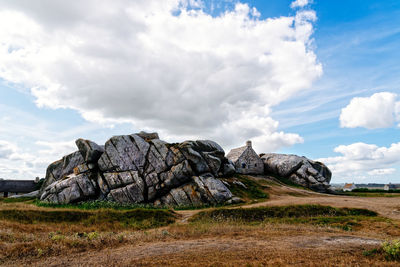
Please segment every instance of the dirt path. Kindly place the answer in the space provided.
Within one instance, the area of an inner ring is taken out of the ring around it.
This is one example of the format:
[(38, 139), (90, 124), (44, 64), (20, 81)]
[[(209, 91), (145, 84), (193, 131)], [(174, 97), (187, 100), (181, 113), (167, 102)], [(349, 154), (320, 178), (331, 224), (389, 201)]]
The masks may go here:
[(323, 257), (325, 262), (329, 262), (329, 256), (347, 265), (349, 260), (342, 259), (338, 256), (345, 251), (349, 253), (377, 245), (382, 240), (348, 235), (319, 233), (318, 235), (303, 235), (278, 237), (270, 236), (248, 237), (242, 236), (236, 237), (224, 237), (206, 238), (191, 240), (179, 240), (164, 242), (156, 242), (105, 249), (101, 251), (95, 251), (79, 254), (72, 257), (53, 257), (41, 262), (29, 262), (33, 266), (158, 266), (162, 265), (183, 266), (197, 266), (201, 263), (202, 267), (212, 263), (215, 266), (227, 265), (232, 266), (244, 265), (254, 261), (258, 263), (301, 266), (301, 257), (296, 259), (303, 250), (303, 257), (309, 257), (317, 261)]

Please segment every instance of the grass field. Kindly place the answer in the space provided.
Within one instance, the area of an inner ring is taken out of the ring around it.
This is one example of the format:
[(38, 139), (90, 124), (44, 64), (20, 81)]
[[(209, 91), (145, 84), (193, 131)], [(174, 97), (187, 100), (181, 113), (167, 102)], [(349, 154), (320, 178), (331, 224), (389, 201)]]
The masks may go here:
[(102, 202), (72, 205), (45, 205), (32, 199), (12, 200), (0, 200), (0, 266), (50, 266), (54, 265), (63, 266), (101, 265), (114, 266), (263, 266), (399, 266), (400, 244), (395, 240), (400, 238), (400, 198), (394, 198), (389, 201), (384, 197), (357, 197), (324, 195), (278, 183), (274, 179), (268, 180), (258, 177), (241, 176), (232, 178), (241, 181), (246, 187), (239, 185), (233, 190), (247, 201), (241, 205), (225, 207), (186, 207), (180, 210), (158, 209), (147, 206), (123, 206)]

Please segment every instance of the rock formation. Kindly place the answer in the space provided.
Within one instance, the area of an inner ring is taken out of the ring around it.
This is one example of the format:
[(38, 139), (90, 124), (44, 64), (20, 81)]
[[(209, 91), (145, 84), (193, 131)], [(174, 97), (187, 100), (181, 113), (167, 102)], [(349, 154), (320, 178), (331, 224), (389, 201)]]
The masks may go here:
[(330, 183), (332, 173), (327, 166), (320, 162), (310, 160), (305, 157), (300, 157), (295, 155), (291, 155), (270, 153), (271, 154), (263, 154), (261, 157), (264, 163), (265, 174), (272, 174), (289, 179), (293, 183), (306, 187), (319, 192), (331, 192), (329, 183)]
[(141, 133), (131, 135), (115, 136), (109, 139), (103, 148), (90, 140), (78, 139), (76, 143), (78, 151), (68, 155), (50, 165), (47, 170), (45, 182), (39, 193), (41, 200), (56, 203), (70, 203), (95, 199), (115, 201), (121, 203), (152, 203), (156, 205), (191, 205), (229, 203), (235, 201), (231, 192), (217, 177), (226, 174), (232, 174), (234, 170), (232, 165), (225, 157), (224, 151), (217, 143), (208, 140), (186, 141), (182, 143), (170, 144), (160, 140), (157, 133)]
[[(234, 203), (239, 201), (218, 177), (234, 175), (237, 171), (233, 162), (225, 157), (225, 152), (217, 143), (207, 140), (188, 141), (170, 144), (160, 140), (157, 133), (149, 133), (141, 132), (137, 134), (116, 136), (109, 139), (103, 147), (89, 140), (80, 139), (76, 140), (78, 150), (49, 165), (46, 172), (46, 178), (38, 195), (41, 200), (56, 203), (70, 203), (88, 200), (108, 200), (123, 203), (150, 203), (156, 205), (190, 205)], [(272, 154), (263, 154), (262, 159), (266, 174), (272, 174), (286, 178), (295, 183), (319, 192), (330, 192), (329, 187), (331, 172), (324, 164), (294, 155)]]

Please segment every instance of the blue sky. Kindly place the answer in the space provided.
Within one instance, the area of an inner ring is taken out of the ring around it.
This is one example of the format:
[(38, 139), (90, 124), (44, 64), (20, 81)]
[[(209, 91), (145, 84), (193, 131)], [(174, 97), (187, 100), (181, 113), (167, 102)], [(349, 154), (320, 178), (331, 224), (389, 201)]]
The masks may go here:
[[(291, 6), (292, 1), (183, 1), (171, 0), (163, 6), (156, 1), (139, 1), (133, 4), (122, 0), (98, 5), (89, 0), (81, 7), (59, 1), (30, 3), (0, 0), (0, 26), (0, 140), (0, 177), (23, 179), (44, 176), (46, 165), (74, 149), (74, 140), (81, 137), (104, 143), (110, 136), (146, 130), (158, 131), (163, 139), (174, 141), (196, 138), (210, 138), (222, 144), (226, 150), (243, 144), (246, 139), (252, 139), (257, 152), (292, 153), (323, 161), (333, 170), (333, 182), (400, 182), (400, 65), (400, 3), (396, 1), (304, 1), (304, 6)], [(88, 17), (84, 10), (91, 10), (94, 15)]]

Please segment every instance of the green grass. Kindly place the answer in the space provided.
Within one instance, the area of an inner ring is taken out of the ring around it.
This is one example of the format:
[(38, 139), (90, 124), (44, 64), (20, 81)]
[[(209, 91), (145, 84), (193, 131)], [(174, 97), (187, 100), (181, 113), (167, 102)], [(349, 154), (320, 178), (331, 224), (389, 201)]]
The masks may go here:
[(300, 218), (323, 217), (357, 216), (376, 217), (378, 213), (365, 209), (343, 208), (336, 208), (328, 206), (314, 205), (293, 205), (289, 206), (285, 206), (263, 207), (243, 209), (244, 208), (228, 209), (223, 208), (200, 212), (192, 218), (192, 221), (208, 220), (215, 221), (232, 221), (255, 222), (261, 222), (271, 218)]
[(142, 209), (149, 209), (162, 210), (169, 209), (166, 207), (157, 207), (151, 204), (123, 204), (115, 202), (107, 201), (97, 201), (99, 200), (65, 204), (58, 204), (46, 202), (41, 201), (37, 200), (33, 202), (36, 206), (40, 207), (59, 208), (75, 209), (86, 210), (110, 209), (117, 210), (129, 210), (141, 208)]
[(310, 189), (297, 184), (293, 182), (287, 178), (276, 175), (276, 174), (269, 173), (266, 175), (273, 177), (284, 184), (288, 185), (289, 186), (297, 188), (306, 190), (310, 190)]
[(84, 225), (113, 224), (117, 223), (123, 226), (138, 229), (143, 229), (164, 226), (174, 222), (175, 220), (175, 216), (173, 212), (168, 210), (159, 210), (137, 209), (122, 211), (107, 209), (93, 211), (75, 210), (31, 210), (9, 209), (4, 210), (0, 210), (0, 220), (6, 220), (29, 224), (38, 223), (79, 223)]
[(243, 199), (258, 200), (263, 199), (267, 199), (269, 196), (267, 192), (264, 191), (269, 188), (269, 187), (258, 182), (243, 175), (234, 174), (234, 179), (238, 180), (243, 183), (246, 187), (246, 188), (236, 184), (232, 184), (233, 180), (229, 180), (230, 186), (229, 188), (233, 195), (234, 195)]

